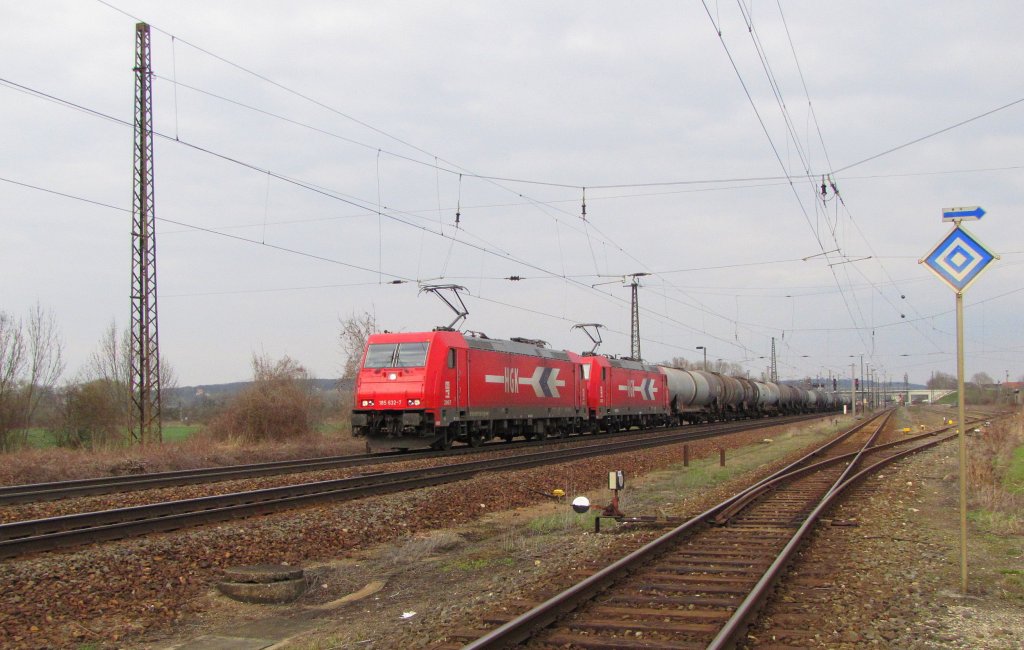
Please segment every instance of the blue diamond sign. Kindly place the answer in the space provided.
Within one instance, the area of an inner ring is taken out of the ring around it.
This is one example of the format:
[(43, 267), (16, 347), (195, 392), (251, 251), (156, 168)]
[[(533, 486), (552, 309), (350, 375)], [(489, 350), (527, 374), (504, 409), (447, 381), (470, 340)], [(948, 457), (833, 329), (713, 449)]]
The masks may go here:
[(958, 225), (920, 262), (926, 264), (928, 268), (956, 292), (963, 292), (968, 288), (993, 259), (999, 259), (982, 244), (972, 237), (968, 231)]

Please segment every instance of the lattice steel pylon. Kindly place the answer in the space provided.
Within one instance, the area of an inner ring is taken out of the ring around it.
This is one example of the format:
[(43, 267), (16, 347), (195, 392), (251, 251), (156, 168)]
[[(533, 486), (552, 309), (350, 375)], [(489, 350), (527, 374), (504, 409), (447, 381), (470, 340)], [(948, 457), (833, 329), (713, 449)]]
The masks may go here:
[(134, 173), (132, 249), (131, 318), (129, 365), (129, 388), (132, 402), (129, 420), (130, 434), (135, 442), (146, 443), (162, 441), (160, 382), (160, 360), (158, 338), (156, 251), (152, 117), (150, 31), (148, 24), (138, 22), (136, 31), (134, 150)]
[(631, 284), (631, 358), (637, 360), (641, 360), (639, 309), (638, 298), (639, 278), (650, 274), (646, 273), (635, 273), (628, 277), (632, 277)]
[(638, 360), (642, 358), (640, 344), (639, 320), (638, 293), (639, 282), (634, 278), (631, 284), (632, 293), (631, 300), (631, 357)]
[(778, 381), (775, 337), (772, 337), (771, 342), (770, 376), (770, 380), (777, 383)]

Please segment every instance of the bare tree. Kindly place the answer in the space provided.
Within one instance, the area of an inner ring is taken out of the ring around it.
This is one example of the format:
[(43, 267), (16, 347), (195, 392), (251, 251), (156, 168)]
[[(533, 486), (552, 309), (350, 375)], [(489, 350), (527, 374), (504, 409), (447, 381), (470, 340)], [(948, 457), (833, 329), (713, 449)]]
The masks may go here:
[(30, 313), (27, 325), (28, 371), (28, 380), (25, 387), (26, 393), (25, 397), (26, 419), (27, 423), (33, 423), (41, 399), (44, 394), (50, 393), (63, 373), (65, 367), (63, 359), (63, 346), (53, 313), (44, 311), (38, 303)]
[(660, 363), (660, 365), (676, 368), (686, 370), (693, 369), (697, 369), (692, 362), (683, 357), (673, 357), (671, 360)]
[(26, 362), (25, 342), (20, 322), (5, 312), (0, 311), (0, 448), (7, 449), (11, 446), (10, 434), (20, 426), (18, 405), (20, 388)]
[(127, 330), (119, 336), (115, 322), (111, 322), (99, 341), (98, 347), (90, 357), (77, 382), (82, 385), (91, 384), (88, 403), (94, 406), (104, 402), (102, 410), (109, 417), (116, 417), (120, 422), (120, 428), (127, 438), (131, 427), (130, 419), (131, 397), (129, 380), (130, 364), (130, 339)]
[(978, 388), (982, 388), (987, 385), (991, 385), (996, 383), (994, 379), (987, 373), (982, 371), (974, 374), (971, 379), (971, 383), (975, 384)]
[(63, 349), (53, 315), (37, 304), (24, 323), (5, 312), (0, 311), (0, 448), (8, 449), (19, 442), (25, 443), (43, 395), (50, 395), (64, 368), (62, 357)]
[(957, 389), (957, 376), (939, 371), (936, 371), (930, 378), (927, 383), (927, 387), (930, 389)]
[[(732, 376), (746, 376), (746, 372), (741, 365), (719, 359), (707, 361), (707, 370), (711, 372), (715, 372)], [(669, 361), (658, 364), (685, 370), (704, 370), (704, 363), (702, 360), (690, 361), (683, 357), (674, 357)]]
[(342, 376), (343, 380), (353, 379), (358, 371), (358, 367), (367, 343), (369, 336), (377, 331), (377, 325), (375, 315), (365, 312), (361, 315), (353, 314), (345, 319), (339, 319), (340, 326), (339, 343), (345, 359)]
[[(129, 378), (131, 359), (130, 331), (118, 332), (116, 323), (111, 322), (99, 341), (98, 347), (80, 373), (76, 383), (83, 387), (88, 385), (87, 398), (79, 402), (103, 413), (104, 438), (109, 440), (111, 436), (105, 423), (114, 413), (120, 419), (121, 429), (127, 437), (131, 426), (130, 412), (132, 405)], [(170, 363), (161, 355), (160, 362), (160, 386), (162, 395), (176, 386), (175, 373)], [(90, 421), (88, 415), (81, 415), (81, 420)]]

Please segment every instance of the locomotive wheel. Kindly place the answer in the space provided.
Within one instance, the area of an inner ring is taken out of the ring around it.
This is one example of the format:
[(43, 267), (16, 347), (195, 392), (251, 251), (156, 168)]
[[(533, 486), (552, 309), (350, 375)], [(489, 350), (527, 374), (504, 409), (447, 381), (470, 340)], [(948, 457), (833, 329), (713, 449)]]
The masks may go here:
[(483, 443), (482, 436), (480, 433), (473, 433), (469, 435), (469, 443), (470, 447), (476, 448), (480, 447)]
[(440, 439), (436, 441), (431, 445), (433, 449), (440, 450), (450, 450), (452, 446), (452, 441), (448, 436), (447, 432), (443, 432)]

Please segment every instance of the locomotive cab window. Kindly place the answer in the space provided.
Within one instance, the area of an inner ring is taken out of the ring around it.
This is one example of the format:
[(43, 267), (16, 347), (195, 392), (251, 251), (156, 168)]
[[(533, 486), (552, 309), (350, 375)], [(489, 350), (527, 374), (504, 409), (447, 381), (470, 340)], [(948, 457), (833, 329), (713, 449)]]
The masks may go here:
[(368, 349), (363, 368), (403, 368), (424, 367), (428, 346), (428, 342), (396, 343), (371, 344)]
[(447, 364), (448, 368), (455, 368), (456, 362), (456, 351), (454, 348), (450, 348), (448, 352), (447, 359)]
[(421, 367), (425, 366), (428, 346), (428, 342), (417, 342), (413, 343), (403, 343), (399, 344), (396, 356), (396, 360), (395, 367)]
[(398, 344), (391, 344), (371, 344), (368, 349), (364, 365), (365, 368), (383, 368), (390, 367)]
[(585, 364), (580, 366), (581, 368), (581, 375), (584, 380), (590, 380), (590, 366)]

